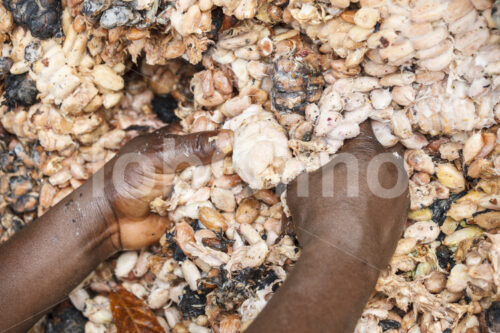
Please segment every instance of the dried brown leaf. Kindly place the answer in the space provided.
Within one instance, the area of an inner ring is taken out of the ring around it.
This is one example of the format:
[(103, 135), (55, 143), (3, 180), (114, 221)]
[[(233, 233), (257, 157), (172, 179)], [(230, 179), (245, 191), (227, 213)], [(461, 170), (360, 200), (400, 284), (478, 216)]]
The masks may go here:
[(164, 332), (153, 312), (143, 301), (122, 287), (118, 287), (116, 290), (112, 291), (109, 296), (112, 314), (118, 333), (143, 333), (147, 332), (160, 333)]

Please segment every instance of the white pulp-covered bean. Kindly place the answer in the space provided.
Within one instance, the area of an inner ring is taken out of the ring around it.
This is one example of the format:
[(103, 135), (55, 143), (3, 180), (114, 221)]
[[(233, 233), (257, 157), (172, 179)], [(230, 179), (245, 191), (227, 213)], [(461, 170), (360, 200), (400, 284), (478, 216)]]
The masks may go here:
[(271, 113), (263, 110), (259, 105), (252, 105), (241, 114), (225, 123), (224, 127), (235, 131), (233, 154), (233, 166), (242, 179), (246, 182), (253, 188), (258, 189), (271, 187), (280, 181), (280, 174), (287, 160), (291, 158), (291, 154), (288, 147), (287, 138), (283, 129), (276, 121)]
[(404, 235), (405, 238), (413, 238), (423, 243), (429, 243), (435, 240), (439, 236), (440, 230), (439, 225), (432, 221), (420, 221), (413, 224), (406, 229)]
[(188, 259), (187, 259), (182, 262), (181, 268), (182, 266), (182, 273), (189, 286), (191, 290), (196, 290), (198, 289), (197, 285), (197, 281), (201, 278), (201, 275), (198, 269), (194, 263)]
[(115, 275), (120, 278), (127, 277), (130, 272), (132, 272), (132, 271), (138, 260), (138, 255), (136, 251), (128, 251), (123, 253), (118, 257), (118, 258), (115, 269)]
[(370, 92), (370, 97), (372, 104), (375, 109), (384, 109), (390, 105), (391, 101), (391, 92), (387, 89), (375, 89)]

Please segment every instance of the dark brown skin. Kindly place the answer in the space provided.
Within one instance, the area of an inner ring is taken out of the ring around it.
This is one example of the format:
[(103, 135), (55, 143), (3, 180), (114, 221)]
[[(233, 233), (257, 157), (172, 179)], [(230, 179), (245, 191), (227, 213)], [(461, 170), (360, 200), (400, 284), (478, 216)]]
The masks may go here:
[[(402, 185), (403, 193), (394, 199), (381, 199), (369, 190), (367, 180), (367, 165), (373, 157), (385, 151), (375, 138), (369, 124), (366, 122), (361, 125), (362, 133), (354, 139), (347, 141), (342, 150), (357, 158), (359, 165), (359, 196), (348, 198), (346, 191), (347, 176), (345, 164), (336, 164), (336, 157), (321, 170), (309, 175), (309, 197), (299, 197), (297, 181), (293, 182), (288, 189), (287, 200), (298, 237), (303, 249), (302, 255), (285, 282), (246, 332), (250, 333), (283, 332), (292, 333), (315, 332), (344, 333), (353, 331), (364, 307), (375, 286), (380, 271), (388, 264), (403, 230), (409, 203), (406, 174), (404, 174), (402, 159), (393, 158), (394, 164), (382, 164), (379, 175), (380, 184), (386, 188), (392, 188), (396, 183), (397, 166), (406, 179)], [(322, 188), (323, 174), (329, 171), (334, 173), (335, 192), (333, 197), (322, 197)]]
[[(169, 150), (162, 156), (157, 152), (162, 148), (160, 140), (166, 133), (159, 133), (154, 136), (137, 138), (125, 146), (123, 150), (88, 182), (39, 219), (21, 231), (0, 249), (0, 286), (0, 332), (55, 304), (62, 299), (101, 262), (117, 251), (126, 248), (140, 248), (158, 240), (169, 221), (149, 212), (149, 201), (161, 194), (167, 194), (170, 189), (166, 185), (173, 180), (173, 171), (187, 163), (179, 163), (184, 151), (198, 156), (198, 163), (209, 163), (211, 157), (220, 158), (228, 149), (216, 149), (214, 144), (208, 144), (206, 139), (215, 133), (204, 134), (196, 145), (194, 136), (175, 139), (182, 143), (181, 148)], [(373, 289), (379, 273), (388, 263), (403, 229), (408, 203), (407, 189), (395, 199), (382, 199), (368, 191), (366, 168), (372, 157), (384, 151), (374, 138), (369, 125), (364, 123), (361, 136), (347, 142), (343, 149), (357, 158), (359, 163), (359, 196), (346, 197), (346, 173), (343, 164), (335, 166), (333, 161), (322, 169), (334, 173), (335, 193), (333, 198), (321, 196), (322, 172), (310, 174), (310, 195), (304, 198), (297, 195), (297, 182), (290, 185), (287, 198), (297, 233), (303, 248), (303, 254), (284, 284), (246, 332), (352, 332), (364, 306)], [(136, 151), (154, 157), (152, 166), (145, 173), (136, 168), (127, 169), (125, 181), (111, 185), (111, 171), (118, 166), (118, 157)], [(396, 166), (385, 164), (380, 168), (379, 179), (383, 187), (390, 188), (396, 183)], [(13, 332), (26, 332), (39, 315), (8, 331)], [(97, 191), (98, 196), (91, 197), (92, 183), (104, 182), (106, 190)], [(144, 194), (143, 183), (153, 183), (153, 191)], [(161, 160), (168, 160), (166, 171), (160, 172)], [(403, 173), (401, 160), (393, 159)], [(125, 198), (124, 193), (136, 193), (135, 197)], [(225, 142), (229, 142), (228, 133), (224, 133)]]
[[(47, 311), (62, 300), (104, 260), (122, 249), (138, 249), (158, 241), (169, 223), (167, 218), (150, 213), (149, 202), (162, 194), (168, 194), (175, 171), (190, 165), (206, 164), (222, 158), (232, 150), (232, 133), (228, 131), (215, 131), (183, 136), (169, 135), (168, 128), (130, 140), (116, 156), (83, 185), (38, 219), (30, 224), (1, 246), (0, 251), (0, 332), (25, 332)], [(124, 178), (116, 170), (122, 160), (133, 157), (140, 153), (140, 163), (145, 169), (141, 169), (138, 163), (132, 163), (125, 169)], [(118, 173), (117, 180), (113, 183), (113, 172)]]

